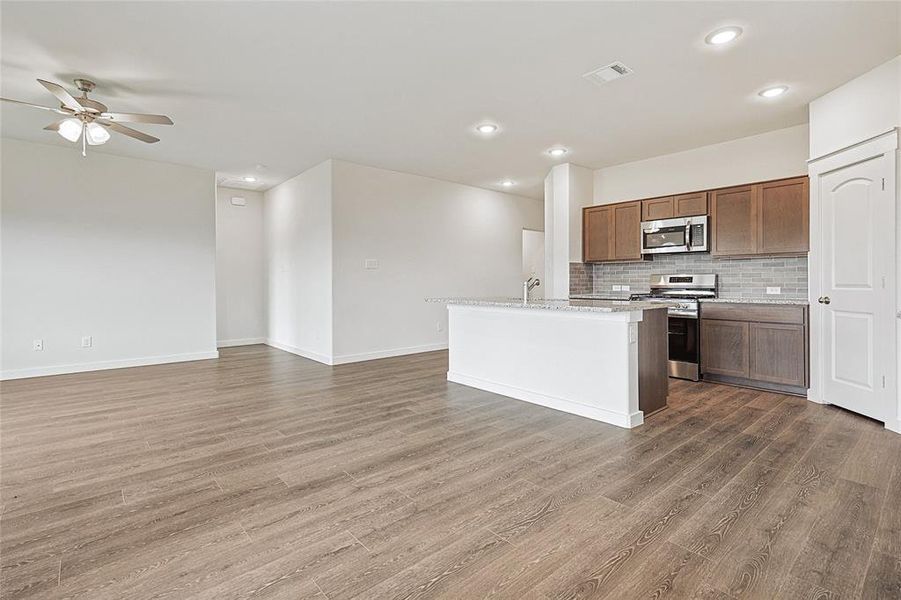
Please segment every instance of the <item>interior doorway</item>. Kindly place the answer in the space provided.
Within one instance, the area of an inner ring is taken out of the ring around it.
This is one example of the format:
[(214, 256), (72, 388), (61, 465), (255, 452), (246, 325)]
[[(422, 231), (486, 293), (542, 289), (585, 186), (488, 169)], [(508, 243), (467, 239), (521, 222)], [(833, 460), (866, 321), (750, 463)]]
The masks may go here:
[[(535, 230), (522, 229), (522, 280), (525, 281), (532, 277), (536, 277), (540, 279), (544, 277), (545, 261), (545, 243), (544, 232)], [(543, 290), (543, 281), (542, 285), (534, 288), (530, 293), (531, 298), (544, 298)]]

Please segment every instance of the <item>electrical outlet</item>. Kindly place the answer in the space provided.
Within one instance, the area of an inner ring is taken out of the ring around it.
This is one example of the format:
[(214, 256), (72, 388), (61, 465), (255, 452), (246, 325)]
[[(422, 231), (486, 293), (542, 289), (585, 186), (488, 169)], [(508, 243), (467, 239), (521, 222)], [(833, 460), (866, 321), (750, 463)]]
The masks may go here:
[(766, 293), (769, 294), (781, 294), (781, 287), (767, 287), (766, 289)]
[(364, 264), (364, 268), (367, 270), (375, 270), (379, 269), (379, 263), (378, 259), (365, 259)]
[(81, 348), (91, 348), (92, 346), (92, 336), (83, 336), (81, 339)]
[(612, 291), (621, 291), (622, 286), (614, 284), (613, 286), (612, 284)]
[(444, 327), (442, 322), (441, 321), (437, 321), (439, 322), (436, 322), (436, 331), (438, 332), (442, 332), (444, 331)]
[(44, 347), (42, 339), (36, 339), (34, 340), (33, 341), (33, 350), (36, 351), (43, 351)]
[(621, 291), (630, 291), (630, 285), (622, 285), (621, 287)]

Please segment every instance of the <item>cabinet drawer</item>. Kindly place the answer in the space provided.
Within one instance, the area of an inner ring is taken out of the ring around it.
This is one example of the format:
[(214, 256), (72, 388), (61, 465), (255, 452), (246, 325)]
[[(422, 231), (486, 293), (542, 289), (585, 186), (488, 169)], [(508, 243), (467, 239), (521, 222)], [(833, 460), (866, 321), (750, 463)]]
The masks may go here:
[(739, 321), (774, 323), (797, 324), (806, 324), (806, 307), (802, 305), (785, 305), (730, 303), (709, 303), (702, 303), (700, 317), (704, 319), (734, 320)]

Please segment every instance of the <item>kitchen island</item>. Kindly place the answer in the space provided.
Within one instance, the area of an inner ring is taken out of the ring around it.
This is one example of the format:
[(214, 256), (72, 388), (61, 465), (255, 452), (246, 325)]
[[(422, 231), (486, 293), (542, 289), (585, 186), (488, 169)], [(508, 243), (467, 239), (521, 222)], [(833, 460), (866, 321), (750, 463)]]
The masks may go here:
[(444, 298), (427, 300), (448, 305), (449, 360), (447, 380), (626, 428), (640, 426), (647, 415), (665, 407), (668, 388), (667, 361), (667, 303), (583, 300), (531, 300), (526, 303), (512, 298)]

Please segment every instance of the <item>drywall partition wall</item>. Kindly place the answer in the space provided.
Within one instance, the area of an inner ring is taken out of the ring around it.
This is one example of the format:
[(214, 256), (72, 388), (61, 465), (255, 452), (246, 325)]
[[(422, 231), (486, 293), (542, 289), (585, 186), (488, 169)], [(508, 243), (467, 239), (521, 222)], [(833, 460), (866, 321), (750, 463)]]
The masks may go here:
[(217, 190), (216, 215), (216, 244), (217, 342), (219, 347), (264, 343), (266, 335), (265, 300), (265, 265), (263, 245), (263, 194), (257, 191), (228, 188), (219, 186)]
[(593, 204), (604, 204), (681, 193), (806, 174), (808, 153), (808, 128), (806, 124), (643, 160), (594, 170)]
[(265, 192), (263, 209), (267, 283), (266, 288), (267, 344), (327, 364), (332, 364), (333, 350), (332, 323), (332, 161), (327, 161)]
[(901, 124), (901, 56), (898, 56), (810, 103), (810, 158), (818, 158), (882, 134)]
[(438, 180), (333, 160), (334, 310), (334, 362), (341, 363), (439, 349), (447, 346), (446, 306), (425, 302), (425, 298), (443, 296), (515, 296), (521, 293), (522, 229), (542, 229), (542, 203), (538, 200)]
[[(2, 234), (2, 378), (13, 378), (217, 357), (215, 313), (215, 175), (210, 171), (89, 151), (84, 159), (77, 148), (1, 139), (0, 166), (2, 173)], [(43, 350), (33, 350), (33, 341), (42, 340)]]

